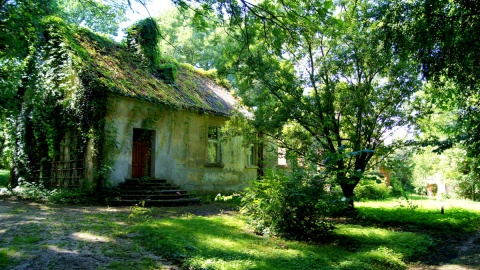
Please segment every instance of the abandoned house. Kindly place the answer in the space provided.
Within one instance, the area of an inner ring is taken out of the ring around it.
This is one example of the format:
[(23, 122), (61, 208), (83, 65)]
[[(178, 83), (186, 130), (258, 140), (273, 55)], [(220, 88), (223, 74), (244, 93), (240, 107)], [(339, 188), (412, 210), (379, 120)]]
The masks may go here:
[(211, 74), (188, 65), (158, 61), (153, 67), (146, 48), (142, 48), (141, 35), (130, 37), (130, 42), (119, 44), (85, 29), (68, 26), (59, 20), (46, 21), (47, 30), (27, 66), (28, 75), (22, 80), (21, 103), (17, 116), (13, 122), (19, 153), (14, 159), (15, 175), (36, 181), (41, 179), (50, 186), (100, 188), (104, 186), (115, 186), (130, 178), (143, 178), (147, 177), (165, 179), (187, 190), (202, 192), (229, 192), (242, 189), (247, 186), (249, 181), (257, 178), (259, 160), (262, 156), (258, 148), (246, 144), (240, 136), (226, 139), (222, 138), (221, 128), (230, 117), (237, 112), (238, 102), (227, 88)]

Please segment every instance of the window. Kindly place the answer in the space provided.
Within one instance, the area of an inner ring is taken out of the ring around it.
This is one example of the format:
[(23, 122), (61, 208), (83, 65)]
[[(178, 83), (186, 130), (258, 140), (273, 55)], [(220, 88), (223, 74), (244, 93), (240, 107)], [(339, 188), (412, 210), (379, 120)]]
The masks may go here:
[(284, 167), (288, 166), (286, 157), (287, 149), (285, 148), (278, 148), (278, 166)]
[(221, 163), (221, 157), (220, 136), (220, 128), (216, 127), (209, 127), (208, 130), (208, 145), (207, 162), (210, 163)]
[(247, 149), (247, 166), (250, 167), (257, 166), (256, 161), (256, 148), (254, 144), (250, 144)]

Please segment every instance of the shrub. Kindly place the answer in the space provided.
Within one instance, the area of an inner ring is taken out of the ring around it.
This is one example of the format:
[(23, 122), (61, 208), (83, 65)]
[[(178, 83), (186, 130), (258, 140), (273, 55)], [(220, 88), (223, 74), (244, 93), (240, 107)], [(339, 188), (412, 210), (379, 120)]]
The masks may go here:
[(391, 189), (388, 187), (383, 183), (377, 183), (371, 180), (362, 180), (355, 189), (355, 200), (359, 201), (362, 200), (382, 200), (387, 198), (391, 196)]
[(51, 195), (48, 199), (48, 203), (59, 204), (67, 204), (88, 205), (94, 205), (99, 204), (100, 199), (97, 194), (93, 193), (92, 191), (76, 188), (69, 189), (65, 189), (59, 190)]
[(242, 201), (242, 205), (241, 212), (248, 217), (247, 223), (252, 226), (256, 233), (267, 235), (276, 235), (287, 239), (298, 240), (313, 241), (318, 242), (325, 239), (334, 228), (333, 223), (326, 219), (326, 216), (330, 214), (334, 209), (334, 205), (325, 191), (323, 182), (316, 179), (308, 178), (304, 175), (295, 175), (291, 177), (278, 173), (270, 173), (261, 181), (255, 182), (252, 188), (247, 188), (246, 193)]
[[(6, 187), (8, 185), (9, 177), (9, 172), (8, 170), (4, 170), (0, 169), (0, 187)], [(1, 160), (0, 162), (1, 163)], [(0, 165), (1, 167), (1, 164)]]
[(11, 195), (20, 197), (24, 199), (39, 201), (56, 204), (69, 204), (90, 205), (94, 205), (99, 204), (101, 200), (100, 196), (105, 194), (97, 194), (88, 190), (77, 188), (53, 189), (46, 188), (42, 182), (29, 182), (19, 178), (19, 186), (12, 189), (9, 193)]
[(19, 185), (11, 190), (11, 194), (20, 197), (24, 199), (28, 199), (40, 201), (48, 201), (49, 198), (57, 192), (57, 190), (51, 190), (46, 188), (43, 182), (28, 182), (21, 178), (20, 177), (18, 181)]

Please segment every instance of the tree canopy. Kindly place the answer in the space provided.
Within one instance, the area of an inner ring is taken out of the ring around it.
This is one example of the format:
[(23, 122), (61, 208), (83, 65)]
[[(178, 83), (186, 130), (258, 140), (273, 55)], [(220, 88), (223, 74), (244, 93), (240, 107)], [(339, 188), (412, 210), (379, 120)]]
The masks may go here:
[[(268, 1), (255, 4), (246, 1), (232, 2), (218, 2), (213, 6), (222, 12), (221, 18), (228, 16), (229, 34), (236, 42), (235, 53), (231, 53), (231, 64), (235, 66), (239, 93), (246, 105), (252, 108), (255, 116), (253, 121), (258, 130), (280, 141), (290, 152), (326, 169), (333, 174), (336, 183), (340, 185), (346, 198), (352, 202), (354, 188), (367, 171), (371, 158), (384, 147), (383, 141), (395, 128), (408, 122), (409, 112), (404, 110), (404, 104), (420, 86), (415, 62), (394, 53), (394, 48), (385, 45), (381, 29), (381, 21), (376, 19), (375, 6), (372, 1), (311, 1), (307, 2), (289, 1)], [(286, 140), (288, 136), (295, 140)]]

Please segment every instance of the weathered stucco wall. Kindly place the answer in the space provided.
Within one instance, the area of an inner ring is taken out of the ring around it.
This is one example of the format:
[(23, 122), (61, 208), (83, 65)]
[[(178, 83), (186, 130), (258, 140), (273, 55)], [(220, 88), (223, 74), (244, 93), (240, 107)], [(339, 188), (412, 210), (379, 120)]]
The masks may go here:
[(246, 167), (246, 151), (241, 138), (234, 138), (221, 142), (222, 166), (206, 166), (208, 141), (207, 132), (209, 127), (221, 127), (227, 119), (222, 117), (181, 110), (175, 110), (168, 107), (127, 97), (110, 96), (108, 101), (107, 128), (108, 140), (115, 143), (106, 149), (112, 168), (109, 179), (114, 186), (132, 176), (132, 157), (133, 129), (139, 128), (154, 131), (152, 148), (153, 152), (151, 175), (156, 178), (165, 179), (186, 189), (201, 192), (228, 192), (241, 190), (248, 185), (248, 181), (256, 179), (257, 171), (255, 167)]

